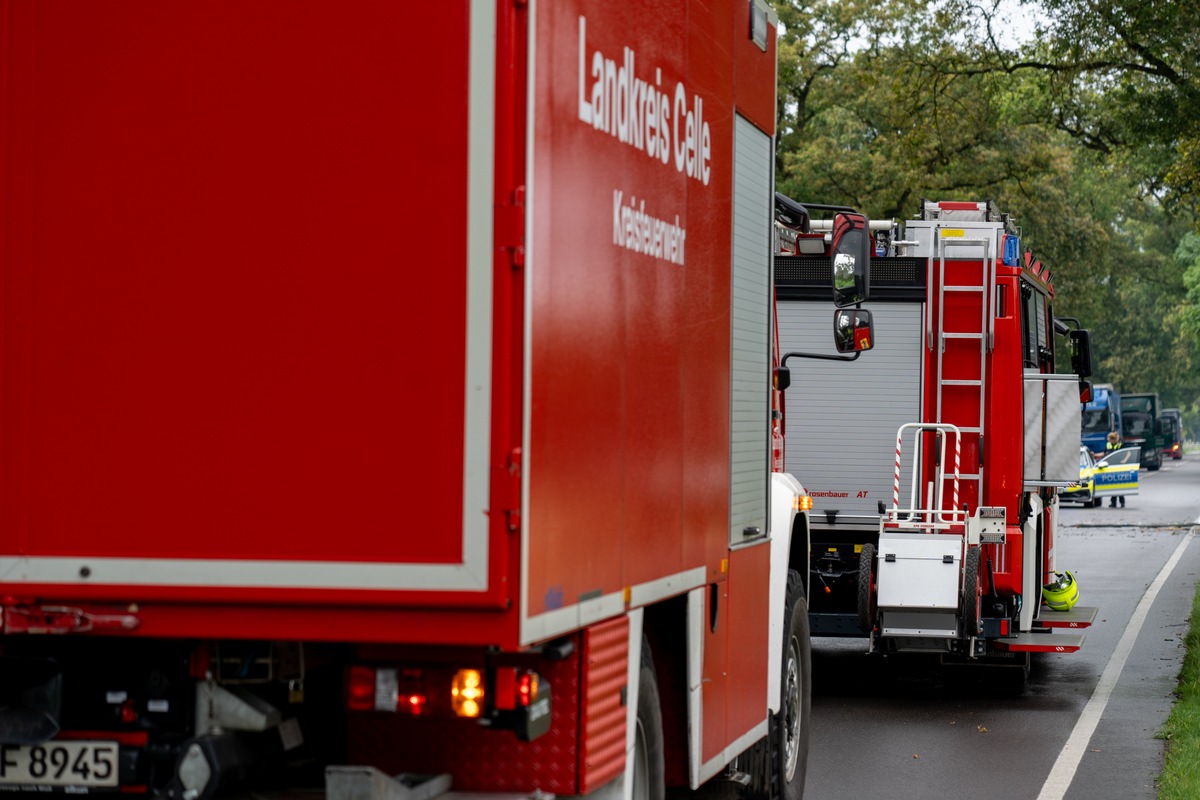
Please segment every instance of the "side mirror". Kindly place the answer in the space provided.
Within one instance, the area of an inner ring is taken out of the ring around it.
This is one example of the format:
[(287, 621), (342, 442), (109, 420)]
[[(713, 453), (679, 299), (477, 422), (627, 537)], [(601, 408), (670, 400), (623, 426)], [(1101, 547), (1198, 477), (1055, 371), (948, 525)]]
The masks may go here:
[(835, 347), (839, 353), (855, 353), (873, 349), (873, 324), (871, 312), (863, 309), (838, 309), (834, 315), (834, 333)]
[(1071, 367), (1073, 372), (1082, 380), (1090, 377), (1093, 373), (1093, 363), (1090, 342), (1090, 334), (1088, 330), (1077, 329), (1070, 331), (1068, 335), (1071, 345)]
[(774, 369), (774, 389), (782, 392), (787, 390), (790, 386), (790, 368), (784, 366), (780, 366)]
[(866, 301), (869, 297), (869, 283), (871, 240), (868, 221), (863, 214), (841, 212), (834, 217), (832, 229), (832, 248), (834, 304), (839, 308), (850, 306)]
[(1081, 405), (1091, 402), (1093, 398), (1093, 386), (1091, 382), (1086, 380), (1079, 380), (1079, 396)]

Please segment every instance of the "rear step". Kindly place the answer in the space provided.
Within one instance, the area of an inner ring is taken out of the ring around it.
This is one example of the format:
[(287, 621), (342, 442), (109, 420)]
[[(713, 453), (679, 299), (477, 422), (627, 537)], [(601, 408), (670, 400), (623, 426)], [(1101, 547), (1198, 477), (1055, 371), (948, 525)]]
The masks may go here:
[(997, 639), (991, 640), (991, 644), (999, 650), (1010, 652), (1034, 652), (1073, 653), (1080, 649), (1084, 640), (1084, 634), (1062, 633), (1031, 632), (1029, 633), (1020, 633)]
[(1053, 611), (1044, 606), (1040, 610), (1039, 617), (1033, 621), (1032, 629), (1083, 628), (1089, 627), (1094, 621), (1098, 611), (1097, 607), (1077, 606), (1067, 611)]

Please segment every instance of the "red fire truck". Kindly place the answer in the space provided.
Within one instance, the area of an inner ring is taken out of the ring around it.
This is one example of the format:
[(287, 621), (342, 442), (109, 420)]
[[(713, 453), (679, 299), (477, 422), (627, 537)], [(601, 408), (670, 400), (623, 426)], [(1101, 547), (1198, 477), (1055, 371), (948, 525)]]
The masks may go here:
[[(830, 262), (822, 233), (833, 225), (814, 219), (792, 249), (775, 260), (781, 349), (825, 352), (824, 359), (805, 366), (806, 380), (789, 390), (786, 403), (790, 425), (786, 446), (788, 468), (812, 478), (806, 484), (813, 498), (810, 615), (813, 636), (864, 636), (876, 652), (934, 652), (948, 665), (985, 664), (1007, 668), (989, 674), (1023, 688), (1031, 652), (1075, 652), (1097, 609), (1077, 605), (1066, 612), (1043, 606), (1041, 588), (1055, 577), (1060, 487), (1078, 480), (1079, 404), (1090, 388), (1090, 336), (1054, 318), (1051, 272), (1021, 250), (1016, 222), (987, 202), (923, 202), (920, 217), (906, 223), (903, 234), (891, 222), (872, 223), (871, 308), (880, 339), (875, 351), (855, 364), (840, 363), (813, 319), (816, 299), (826, 303)], [(1069, 337), (1073, 374), (1055, 372), (1056, 337)]]
[(181, 800), (206, 800), (246, 781), (324, 781), (331, 797), (429, 797), (445, 790), (651, 797), (727, 775), (753, 797), (800, 797), (808, 748), (807, 493), (774, 459), (771, 278), (776, 19), (764, 2), (472, 2), (463, 4), (273, 0), (246, 4), (3, 2), (0, 230), (0, 791), (149, 792)]

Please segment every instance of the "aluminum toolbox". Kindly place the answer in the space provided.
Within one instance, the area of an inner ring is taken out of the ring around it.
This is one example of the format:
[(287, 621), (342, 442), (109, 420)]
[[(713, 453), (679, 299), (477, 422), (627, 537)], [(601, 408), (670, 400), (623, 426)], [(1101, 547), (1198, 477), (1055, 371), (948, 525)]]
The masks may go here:
[(922, 533), (893, 532), (881, 532), (877, 560), (878, 604), (882, 614), (881, 634), (886, 635), (952, 637), (957, 633), (957, 614), (961, 564), (962, 539), (958, 536)]

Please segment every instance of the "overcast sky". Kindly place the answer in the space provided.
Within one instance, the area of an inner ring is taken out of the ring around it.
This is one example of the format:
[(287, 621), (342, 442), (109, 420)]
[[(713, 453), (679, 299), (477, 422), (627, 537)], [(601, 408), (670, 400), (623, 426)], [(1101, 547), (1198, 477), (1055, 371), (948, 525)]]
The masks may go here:
[[(1040, 9), (1030, 5), (1023, 5), (1017, 0), (1000, 0), (999, 5), (1000, 19), (1005, 22), (1006, 26), (993, 26), (998, 35), (1001, 30), (1006, 30), (1007, 34), (1005, 38), (1010, 43), (1015, 45), (1027, 41), (1033, 36), (1035, 21), (1040, 15)], [(976, 0), (977, 3), (986, 7), (990, 5), (987, 0)]]

